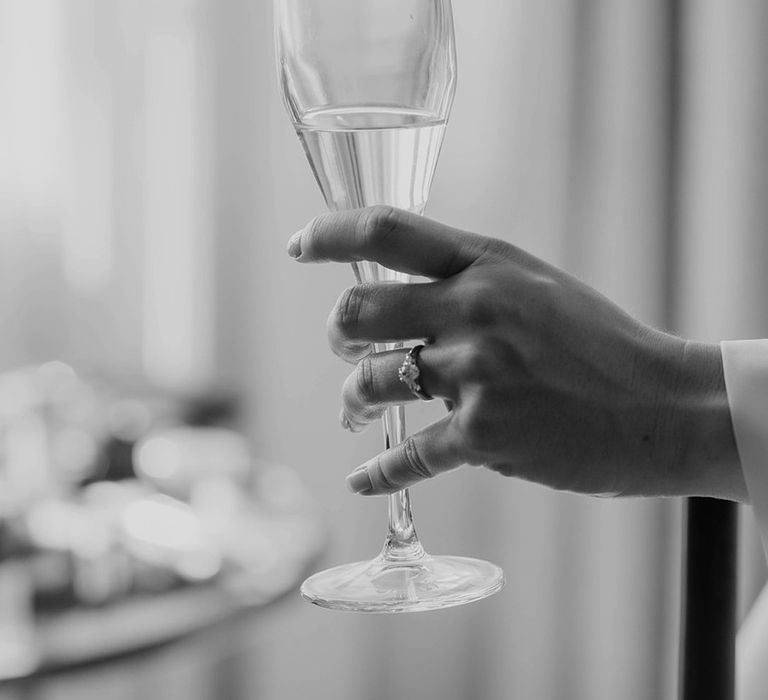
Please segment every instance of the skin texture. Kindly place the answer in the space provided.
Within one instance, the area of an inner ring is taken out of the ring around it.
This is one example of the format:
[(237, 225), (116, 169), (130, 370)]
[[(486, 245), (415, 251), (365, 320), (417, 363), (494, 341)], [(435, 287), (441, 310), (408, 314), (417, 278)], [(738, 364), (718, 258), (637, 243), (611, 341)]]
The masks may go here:
[(393, 269), (430, 278), (429, 283), (361, 285), (345, 290), (328, 319), (329, 341), (334, 352), (356, 367), (342, 388), (342, 425), (356, 432), (378, 418), (386, 406), (417, 400), (397, 376), (405, 351), (373, 353), (373, 342), (398, 341), (427, 342), (419, 358), (421, 387), (446, 403), (446, 416), (359, 467), (346, 479), (351, 490), (368, 495), (389, 493), (468, 463), (559, 489), (602, 496), (705, 495), (745, 501), (746, 493), (736, 451), (724, 385), (719, 347), (687, 341), (648, 327), (575, 278), (503, 241), (462, 231), (386, 206), (319, 216), (289, 240), (289, 254), (301, 263), (372, 260)]

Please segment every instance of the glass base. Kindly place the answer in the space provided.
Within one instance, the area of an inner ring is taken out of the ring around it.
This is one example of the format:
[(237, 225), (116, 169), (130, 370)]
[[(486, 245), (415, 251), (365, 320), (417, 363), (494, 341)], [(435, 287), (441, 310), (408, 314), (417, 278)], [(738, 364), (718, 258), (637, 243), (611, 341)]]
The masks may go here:
[(500, 590), (505, 583), (502, 569), (492, 563), (477, 559), (454, 556), (423, 556), (412, 560), (400, 561), (388, 559), (381, 555), (374, 560), (338, 566), (315, 574), (305, 580), (301, 587), (301, 595), (305, 600), (322, 607), (338, 610), (379, 613), (413, 612), (439, 609), (480, 600)]

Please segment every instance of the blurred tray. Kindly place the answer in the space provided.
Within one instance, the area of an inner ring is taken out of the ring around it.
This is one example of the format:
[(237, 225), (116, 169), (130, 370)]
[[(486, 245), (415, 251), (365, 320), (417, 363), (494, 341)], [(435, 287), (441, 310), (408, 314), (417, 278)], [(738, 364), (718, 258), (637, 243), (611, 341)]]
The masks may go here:
[(225, 575), (213, 582), (151, 595), (132, 596), (114, 604), (98, 608), (77, 608), (41, 617), (36, 621), (32, 653), (29, 658), (19, 660), (17, 668), (6, 662), (0, 672), (0, 683), (16, 682), (115, 660), (165, 645), (263, 608), (296, 591), (300, 583), (319, 559), (325, 543), (318, 540), (318, 546), (301, 561), (289, 559), (271, 570), (269, 576), (242, 573)]

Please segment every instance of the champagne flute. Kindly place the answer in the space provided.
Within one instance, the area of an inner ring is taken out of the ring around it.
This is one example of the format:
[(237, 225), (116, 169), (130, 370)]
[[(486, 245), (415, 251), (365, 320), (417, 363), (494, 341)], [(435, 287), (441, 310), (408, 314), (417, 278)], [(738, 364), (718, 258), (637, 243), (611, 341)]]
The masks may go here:
[[(391, 205), (420, 214), (424, 211), (454, 94), (456, 69), (451, 0), (275, 0), (275, 32), (279, 78), (283, 99), (329, 209), (334, 210), (360, 208), (378, 204)], [(323, 607), (364, 612), (398, 612), (436, 609), (479, 600), (499, 590), (505, 584), (502, 569), (488, 562), (464, 557), (427, 555), (420, 543), (413, 524), (408, 489), (388, 496), (388, 532), (382, 552), (375, 559), (336, 567), (313, 575), (304, 582), (300, 591), (305, 599)], [(352, 264), (358, 282), (406, 282), (408, 276), (367, 261)], [(383, 418), (385, 446), (389, 448), (405, 439), (404, 406), (388, 408)], [(381, 343), (375, 346), (376, 353), (403, 345)]]

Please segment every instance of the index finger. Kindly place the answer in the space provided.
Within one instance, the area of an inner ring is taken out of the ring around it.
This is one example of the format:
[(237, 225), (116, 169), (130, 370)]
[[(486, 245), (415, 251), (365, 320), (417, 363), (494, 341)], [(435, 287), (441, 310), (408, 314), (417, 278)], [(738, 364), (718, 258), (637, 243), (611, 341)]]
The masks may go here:
[(476, 262), (488, 249), (489, 239), (453, 228), (406, 211), (386, 206), (376, 206), (369, 208), (328, 213), (317, 217), (290, 239), (288, 247), (290, 254), (300, 262), (321, 262), (328, 261), (343, 262), (372, 261), (397, 271), (434, 278), (448, 278)]

